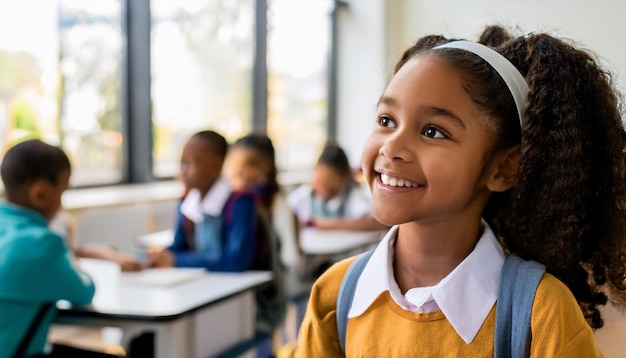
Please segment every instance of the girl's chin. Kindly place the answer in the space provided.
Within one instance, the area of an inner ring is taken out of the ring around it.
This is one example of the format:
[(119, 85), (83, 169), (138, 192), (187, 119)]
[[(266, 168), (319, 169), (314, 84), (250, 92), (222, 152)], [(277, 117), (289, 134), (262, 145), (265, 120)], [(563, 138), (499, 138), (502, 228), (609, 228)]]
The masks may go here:
[(374, 212), (373, 217), (380, 223), (387, 226), (391, 226), (399, 224), (406, 222), (406, 220), (402, 220), (401, 218), (397, 217), (394, 215), (388, 215), (391, 213), (387, 212), (383, 212), (379, 213)]

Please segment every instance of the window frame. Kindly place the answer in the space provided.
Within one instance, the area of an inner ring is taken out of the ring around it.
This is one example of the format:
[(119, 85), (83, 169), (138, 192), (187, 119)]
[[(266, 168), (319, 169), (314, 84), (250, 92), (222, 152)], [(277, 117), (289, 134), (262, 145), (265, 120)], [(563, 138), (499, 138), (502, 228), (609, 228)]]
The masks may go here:
[[(122, 86), (121, 90), (123, 147), (124, 155), (122, 172), (123, 184), (147, 183), (159, 180), (169, 180), (173, 178), (158, 178), (154, 176), (152, 150), (153, 143), (151, 101), (150, 37), (151, 23), (150, 0), (122, 0), (123, 12), (123, 30), (126, 36), (123, 52)], [(268, 0), (255, 0), (254, 47), (252, 74), (252, 130), (261, 133), (267, 133), (268, 110), (268, 79), (267, 56)], [(331, 41), (328, 58), (327, 119), (327, 140), (336, 140), (337, 54), (337, 11), (346, 5), (345, 1), (334, 0), (331, 11)]]

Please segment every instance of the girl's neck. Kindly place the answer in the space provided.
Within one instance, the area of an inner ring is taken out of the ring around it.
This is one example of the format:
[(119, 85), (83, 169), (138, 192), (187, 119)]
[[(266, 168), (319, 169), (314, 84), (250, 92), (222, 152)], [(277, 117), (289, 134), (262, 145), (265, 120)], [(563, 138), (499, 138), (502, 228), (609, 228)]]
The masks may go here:
[(403, 294), (412, 288), (430, 286), (437, 284), (446, 276), (471, 253), (482, 233), (480, 220), (473, 219), (472, 221), (431, 223), (427, 224), (413, 222), (400, 225), (396, 242), (393, 266), (395, 278)]

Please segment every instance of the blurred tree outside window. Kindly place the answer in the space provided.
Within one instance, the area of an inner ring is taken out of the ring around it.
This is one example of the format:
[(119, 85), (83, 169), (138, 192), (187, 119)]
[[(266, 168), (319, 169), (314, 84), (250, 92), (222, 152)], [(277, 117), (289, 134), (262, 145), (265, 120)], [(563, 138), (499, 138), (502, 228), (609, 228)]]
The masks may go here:
[(3, 153), (11, 146), (20, 141), (31, 138), (39, 138), (49, 143), (62, 146), (69, 156), (73, 167), (72, 186), (121, 182), (122, 178), (122, 149), (120, 94), (122, 50), (123, 38), (121, 23), (121, 0), (94, 0), (90, 1), (70, 0), (55, 1), (51, 0), (0, 0), (0, 43), (0, 149)]
[(328, 68), (331, 35), (330, 30), (331, 12), (333, 5), (333, 0), (268, 0), (268, 119), (267, 130), (277, 149), (277, 165), (284, 170), (299, 170), (312, 168), (326, 140), (328, 120), (327, 116)]
[(170, 177), (178, 174), (180, 152), (188, 137), (199, 130), (212, 129), (225, 136), (230, 142), (251, 131), (252, 83), (252, 71), (254, 56), (254, 0), (152, 0), (151, 61), (152, 86), (153, 156), (154, 161), (153, 174), (157, 177)]

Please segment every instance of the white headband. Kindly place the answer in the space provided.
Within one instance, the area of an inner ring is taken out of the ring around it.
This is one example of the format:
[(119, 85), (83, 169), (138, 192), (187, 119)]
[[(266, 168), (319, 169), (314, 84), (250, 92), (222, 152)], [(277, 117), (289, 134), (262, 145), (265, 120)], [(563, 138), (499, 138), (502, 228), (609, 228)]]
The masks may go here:
[(490, 48), (479, 43), (468, 41), (455, 41), (434, 47), (433, 49), (452, 48), (465, 50), (479, 56), (496, 70), (507, 86), (515, 102), (521, 126), (527, 104), (528, 84), (517, 68), (502, 55)]

